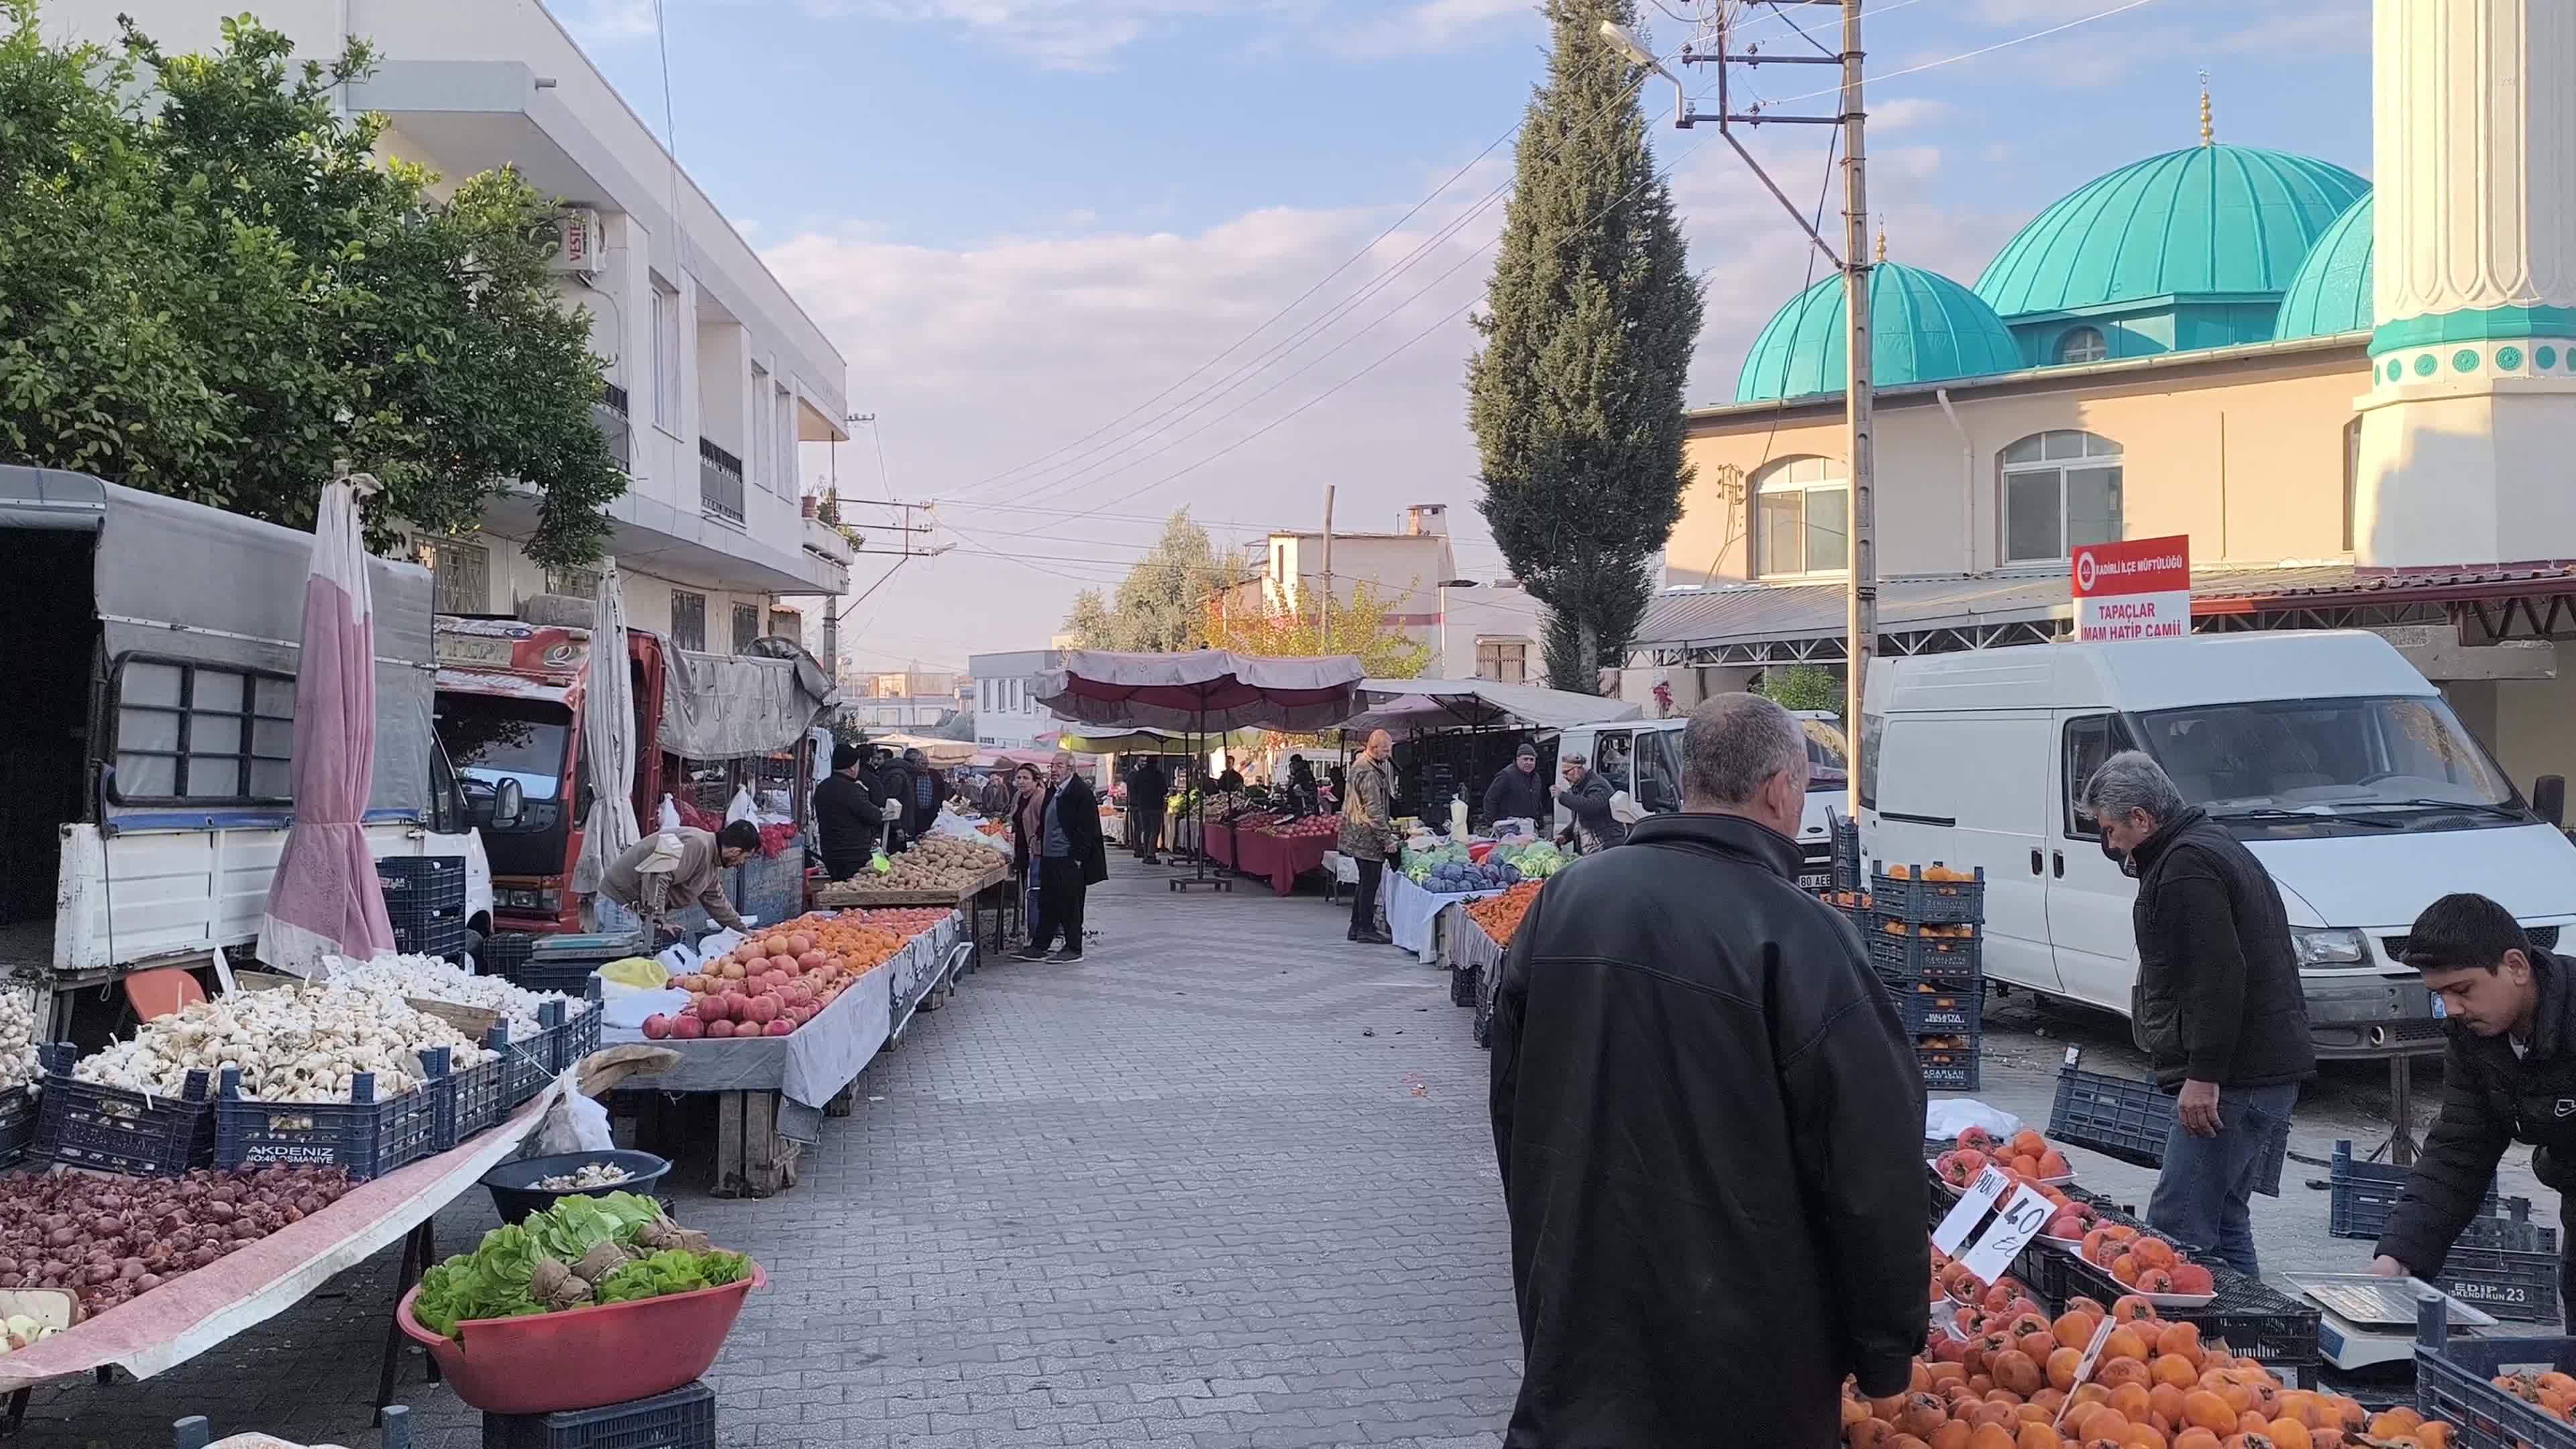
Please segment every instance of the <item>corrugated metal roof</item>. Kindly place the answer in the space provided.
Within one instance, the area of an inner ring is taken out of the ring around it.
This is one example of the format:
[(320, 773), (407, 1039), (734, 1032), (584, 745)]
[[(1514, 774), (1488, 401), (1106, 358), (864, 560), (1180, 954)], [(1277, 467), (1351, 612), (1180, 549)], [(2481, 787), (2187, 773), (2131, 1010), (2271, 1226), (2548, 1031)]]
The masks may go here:
[[(2557, 593), (2576, 591), (2576, 566), (2466, 568), (2365, 575), (2349, 562), (2195, 569), (2193, 584), (2196, 614), (2260, 612), (2267, 601), (2423, 599), (2427, 603), (2516, 592)], [(1748, 584), (1662, 593), (1654, 600), (1630, 647), (1634, 649), (1687, 648), (1839, 637), (1844, 629), (1844, 590), (1839, 582)], [(1902, 577), (1881, 580), (1878, 607), (1882, 632), (1901, 633), (2070, 618), (2070, 583), (2064, 572)]]

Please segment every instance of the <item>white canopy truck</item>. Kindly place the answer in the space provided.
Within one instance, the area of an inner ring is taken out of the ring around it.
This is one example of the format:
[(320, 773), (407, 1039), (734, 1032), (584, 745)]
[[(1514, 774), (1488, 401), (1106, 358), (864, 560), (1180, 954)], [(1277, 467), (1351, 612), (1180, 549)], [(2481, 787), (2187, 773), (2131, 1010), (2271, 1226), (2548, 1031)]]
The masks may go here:
[[(12, 565), (0, 574), (0, 606), (14, 626), (0, 635), (0, 663), (12, 685), (0, 710), (0, 975), (18, 975), (56, 993), (108, 982), (139, 966), (208, 966), (220, 949), (253, 943), (293, 809), (290, 782), (294, 695), (311, 535), (71, 473), (0, 465), (0, 544)], [(467, 864), (469, 928), (489, 930), (491, 875), (430, 721), (434, 672), (430, 574), (412, 563), (371, 559), (377, 696), (375, 772), (366, 825), (376, 856), (462, 857)]]
[(2318, 1055), (2348, 1059), (2435, 1052), (2442, 1037), (2430, 995), (2401, 960), (2405, 934), (2422, 908), (2449, 891), (2477, 891), (2502, 902), (2544, 948), (2576, 919), (2576, 850), (2560, 827), (2564, 780), (2544, 776), (2527, 802), (2436, 691), (2384, 638), (2359, 631), (2251, 633), (2143, 643), (2039, 645), (1878, 659), (1873, 667), (1861, 788), (1864, 855), (1875, 862), (1944, 864), (1985, 870), (1985, 966), (1991, 979), (2127, 1015), (2138, 972), (2132, 918), (2135, 883), (2103, 853), (2097, 825), (2076, 803), (2083, 784), (2110, 753), (2136, 747), (2158, 760), (2186, 798), (2234, 833), (2273, 875), (2289, 915)]
[[(1554, 740), (1558, 760), (1579, 751), (1609, 780), (1615, 790), (1627, 792), (1646, 815), (1682, 810), (1682, 734), (1688, 723), (1686, 716), (1666, 719), (1589, 725), (1563, 730)], [(1802, 888), (1821, 891), (1829, 884), (1832, 859), (1831, 821), (1846, 812), (1848, 746), (1836, 715), (1828, 711), (1794, 711), (1807, 737), (1810, 777), (1798, 838), (1802, 859), (1798, 881)], [(1554, 829), (1560, 833), (1571, 827), (1571, 814), (1560, 801), (1555, 807)], [(1552, 790), (1561, 779), (1547, 761)]]

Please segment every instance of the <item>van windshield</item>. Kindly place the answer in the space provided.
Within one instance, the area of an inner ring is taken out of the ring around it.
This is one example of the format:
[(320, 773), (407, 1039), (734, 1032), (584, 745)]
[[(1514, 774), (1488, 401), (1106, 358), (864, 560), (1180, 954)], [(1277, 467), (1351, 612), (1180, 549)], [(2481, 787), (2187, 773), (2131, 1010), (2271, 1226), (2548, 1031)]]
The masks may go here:
[(2239, 702), (2144, 713), (2134, 717), (2145, 749), (2162, 764), (2185, 798), (2244, 833), (2310, 834), (2314, 825), (2338, 824), (2354, 829), (2444, 829), (2530, 822), (2519, 795), (2439, 697), (2376, 697), (2372, 698)]
[(502, 780), (516, 780), (528, 802), (552, 801), (560, 795), (566, 772), (566, 750), (570, 729), (570, 711), (561, 703), (442, 692), (437, 698), (436, 731), (467, 786), (469, 796), (486, 801)]
[(1844, 791), (1848, 786), (1848, 745), (1837, 722), (1826, 719), (1801, 718), (1800, 722), (1807, 741), (1807, 751), (1810, 768), (1809, 791)]

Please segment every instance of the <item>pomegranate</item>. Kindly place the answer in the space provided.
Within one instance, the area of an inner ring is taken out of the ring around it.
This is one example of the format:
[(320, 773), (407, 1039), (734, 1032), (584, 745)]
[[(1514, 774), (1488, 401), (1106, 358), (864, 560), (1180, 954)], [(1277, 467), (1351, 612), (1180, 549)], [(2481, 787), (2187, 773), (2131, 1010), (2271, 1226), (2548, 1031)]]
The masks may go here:
[(677, 1039), (688, 1040), (701, 1039), (706, 1033), (707, 1023), (694, 1016), (682, 1016), (673, 1023), (673, 1034)]
[(649, 1040), (667, 1040), (673, 1032), (672, 1020), (668, 1015), (654, 1014), (643, 1020), (642, 1029)]
[(776, 1037), (788, 1035), (795, 1030), (795, 1024), (783, 1019), (769, 1022), (764, 1030), (766, 1035)]
[(706, 1024), (705, 1033), (710, 1038), (729, 1038), (735, 1034), (733, 1022), (725, 1020), (716, 1020)]

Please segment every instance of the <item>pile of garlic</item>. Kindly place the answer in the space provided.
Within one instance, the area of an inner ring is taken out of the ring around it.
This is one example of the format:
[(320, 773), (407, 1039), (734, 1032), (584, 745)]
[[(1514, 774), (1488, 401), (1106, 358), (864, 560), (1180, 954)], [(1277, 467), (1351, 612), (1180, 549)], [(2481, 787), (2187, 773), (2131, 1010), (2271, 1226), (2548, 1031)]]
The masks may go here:
[(504, 978), (475, 975), (440, 957), (403, 954), (377, 957), (370, 961), (357, 961), (335, 956), (324, 956), (322, 980), (333, 985), (390, 992), (403, 997), (478, 1008), (507, 1016), (513, 1041), (524, 1041), (540, 1029), (539, 1008), (548, 1001), (571, 1001), (564, 994), (527, 991)]
[(0, 1091), (8, 1091), (36, 1079), (39, 1073), (36, 1049), (37, 1029), (37, 995), (33, 987), (0, 979)]
[(145, 1023), (134, 1037), (77, 1062), (73, 1075), (79, 1080), (174, 1096), (182, 1093), (190, 1070), (207, 1070), (210, 1089), (219, 1089), (222, 1068), (238, 1066), (243, 1096), (267, 1101), (348, 1101), (355, 1075), (372, 1071), (378, 1101), (423, 1085), (420, 1049), (448, 1046), (451, 1070), (462, 1071), (491, 1056), (444, 1021), (414, 1010), (397, 994), (332, 986), (302, 985), (226, 994)]

